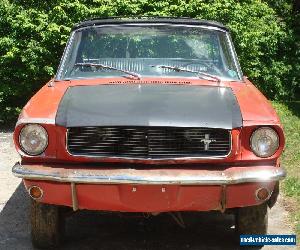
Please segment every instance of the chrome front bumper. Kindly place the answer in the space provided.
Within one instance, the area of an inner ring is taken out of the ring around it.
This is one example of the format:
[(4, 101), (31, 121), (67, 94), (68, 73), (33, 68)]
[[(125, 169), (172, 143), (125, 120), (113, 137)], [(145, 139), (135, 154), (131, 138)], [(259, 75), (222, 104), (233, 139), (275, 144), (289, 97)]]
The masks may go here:
[(281, 180), (286, 176), (286, 172), (282, 167), (264, 166), (245, 166), (241, 167), (235, 166), (222, 169), (211, 168), (201, 169), (120, 169), (102, 169), (94, 167), (75, 165), (59, 165), (53, 164), (41, 165), (37, 164), (31, 165), (23, 165), (16, 163), (12, 170), (13, 174), (18, 177), (29, 180), (39, 180), (61, 182), (79, 183), (100, 184), (136, 184), (157, 185), (164, 184), (187, 185), (225, 185), (245, 183), (256, 182), (271, 182)]

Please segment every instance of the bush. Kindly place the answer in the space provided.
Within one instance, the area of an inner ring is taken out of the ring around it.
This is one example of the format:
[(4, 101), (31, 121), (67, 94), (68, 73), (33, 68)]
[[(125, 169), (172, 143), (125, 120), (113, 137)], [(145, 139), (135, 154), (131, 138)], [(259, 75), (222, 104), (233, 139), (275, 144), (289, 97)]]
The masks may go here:
[[(32, 94), (54, 75), (73, 24), (87, 18), (126, 15), (183, 16), (220, 21), (231, 28), (234, 41), (244, 73), (271, 99), (292, 98), (299, 87), (300, 57), (300, 45), (295, 42), (297, 38), (293, 29), (291, 20), (286, 21), (278, 17), (280, 8), (271, 0), (264, 2), (257, 0), (236, 1), (232, 0), (217, 0), (213, 1), (195, 0), (186, 1), (180, 0), (77, 0), (73, 1), (63, 0), (44, 1), (38, 0), (2, 0), (0, 4), (0, 81), (0, 120), (8, 121), (15, 118), (24, 104)], [(292, 9), (284, 8), (290, 13)]]

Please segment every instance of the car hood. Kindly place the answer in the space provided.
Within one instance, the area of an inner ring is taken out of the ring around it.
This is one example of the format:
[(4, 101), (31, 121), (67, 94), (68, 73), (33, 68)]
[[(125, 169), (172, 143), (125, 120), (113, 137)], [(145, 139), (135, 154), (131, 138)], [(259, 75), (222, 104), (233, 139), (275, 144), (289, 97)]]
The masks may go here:
[(55, 122), (58, 125), (66, 127), (99, 126), (159, 126), (194, 127), (206, 127), (230, 129), (242, 127), (242, 117), (239, 105), (231, 88), (227, 87), (213, 86), (169, 85), (142, 84), (135, 84), (129, 85), (105, 85), (73, 86), (69, 87), (63, 96), (58, 107)]

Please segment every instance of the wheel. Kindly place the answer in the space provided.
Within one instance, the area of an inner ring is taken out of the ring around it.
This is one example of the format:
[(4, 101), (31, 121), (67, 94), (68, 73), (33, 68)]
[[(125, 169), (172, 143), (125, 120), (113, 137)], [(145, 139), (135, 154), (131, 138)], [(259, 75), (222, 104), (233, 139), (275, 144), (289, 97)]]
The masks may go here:
[(238, 235), (245, 234), (267, 234), (268, 220), (268, 208), (267, 203), (263, 203), (263, 204), (257, 206), (253, 206), (240, 208), (237, 209), (236, 218), (236, 225), (237, 233)]
[(57, 247), (60, 243), (64, 233), (64, 220), (61, 213), (59, 206), (52, 205), (40, 203), (32, 200), (31, 205), (31, 233), (32, 243), (35, 247), (40, 248), (50, 248)]

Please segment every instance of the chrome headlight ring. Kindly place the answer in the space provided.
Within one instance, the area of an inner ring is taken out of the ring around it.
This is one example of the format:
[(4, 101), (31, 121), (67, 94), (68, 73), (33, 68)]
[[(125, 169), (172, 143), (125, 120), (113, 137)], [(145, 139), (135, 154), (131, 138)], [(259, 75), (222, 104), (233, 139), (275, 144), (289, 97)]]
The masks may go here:
[(19, 136), (19, 144), (22, 151), (29, 155), (34, 156), (40, 155), (40, 154), (44, 152), (48, 145), (48, 134), (45, 128), (42, 126), (38, 124), (26, 124), (21, 130)]
[(266, 158), (271, 156), (275, 154), (279, 147), (279, 138), (278, 134), (275, 130), (270, 127), (260, 127), (253, 132), (250, 139), (250, 146), (255, 155), (262, 158)]

